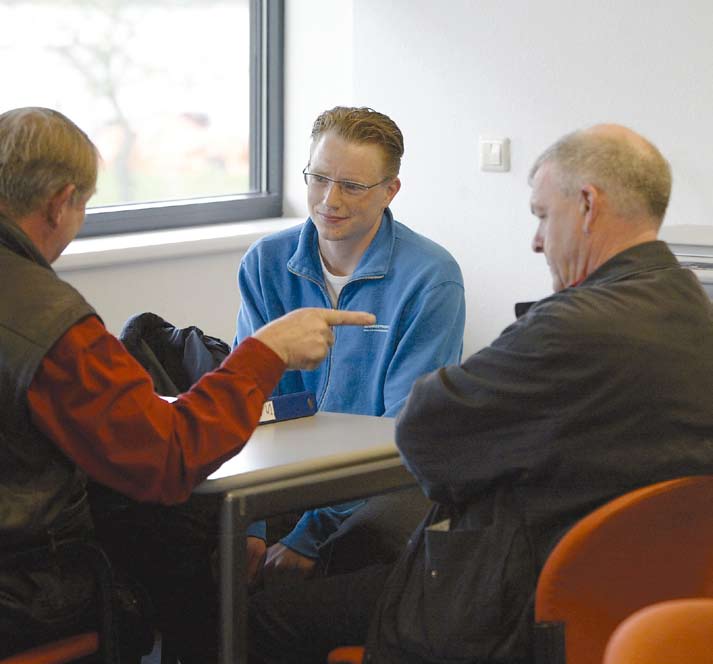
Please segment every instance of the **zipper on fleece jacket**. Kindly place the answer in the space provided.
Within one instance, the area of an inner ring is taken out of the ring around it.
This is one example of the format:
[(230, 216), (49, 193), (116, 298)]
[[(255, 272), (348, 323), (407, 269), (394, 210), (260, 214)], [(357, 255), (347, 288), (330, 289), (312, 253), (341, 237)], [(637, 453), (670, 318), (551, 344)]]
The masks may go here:
[[(325, 286), (314, 278), (298, 272), (288, 266), (288, 271), (300, 278), (303, 278), (315, 284), (319, 289), (329, 306), (327, 307), (333, 310), (340, 310), (340, 301), (345, 288), (351, 284), (360, 281), (383, 279), (385, 275), (378, 275), (358, 277), (347, 282), (340, 293), (338, 298), (336, 307), (332, 305), (331, 300)], [(333, 347), (331, 347), (325, 360), (327, 364), (326, 373), (326, 377), (322, 391), (317, 397), (317, 411), (321, 410), (322, 404), (326, 396), (331, 380), (332, 357)]]

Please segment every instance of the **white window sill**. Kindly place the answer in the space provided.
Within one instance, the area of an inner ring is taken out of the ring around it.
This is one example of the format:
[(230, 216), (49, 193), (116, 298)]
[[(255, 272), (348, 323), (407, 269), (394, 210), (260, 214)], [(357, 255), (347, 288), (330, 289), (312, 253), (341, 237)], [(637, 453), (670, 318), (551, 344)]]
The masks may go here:
[(284, 217), (278, 218), (139, 233), (92, 238), (82, 238), (72, 241), (53, 266), (57, 271), (73, 270), (178, 257), (246, 250), (254, 241), (265, 235), (302, 223), (305, 219)]

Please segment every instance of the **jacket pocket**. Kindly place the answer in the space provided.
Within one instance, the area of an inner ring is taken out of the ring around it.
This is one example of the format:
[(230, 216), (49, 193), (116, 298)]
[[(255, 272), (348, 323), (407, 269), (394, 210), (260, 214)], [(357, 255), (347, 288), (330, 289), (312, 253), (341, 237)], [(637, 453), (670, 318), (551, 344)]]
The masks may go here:
[(499, 496), (491, 504), (491, 518), (482, 519), (482, 509), (477, 519), (469, 519), (468, 510), (452, 523), (456, 525), (451, 530), (437, 524), (422, 529), (419, 551), (406, 577), (397, 610), (399, 641), (423, 661), (448, 663), (463, 662), (498, 661), (522, 655), (526, 649), (530, 599), (536, 580), (527, 532), (520, 516), (512, 507), (507, 496)]

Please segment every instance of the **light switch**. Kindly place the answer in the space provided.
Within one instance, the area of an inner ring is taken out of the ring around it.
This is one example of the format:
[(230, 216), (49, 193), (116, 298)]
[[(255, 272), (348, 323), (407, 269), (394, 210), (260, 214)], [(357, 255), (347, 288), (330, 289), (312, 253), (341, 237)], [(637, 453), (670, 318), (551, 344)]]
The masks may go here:
[(488, 138), (480, 137), (479, 141), (480, 145), (480, 167), (482, 171), (510, 171), (510, 142), (509, 138)]

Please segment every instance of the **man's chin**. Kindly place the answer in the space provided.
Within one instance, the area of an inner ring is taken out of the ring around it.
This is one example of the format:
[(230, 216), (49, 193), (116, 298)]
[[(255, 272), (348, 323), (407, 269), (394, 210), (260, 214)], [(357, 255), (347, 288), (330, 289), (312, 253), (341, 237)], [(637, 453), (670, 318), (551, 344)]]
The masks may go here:
[(326, 222), (320, 219), (315, 223), (319, 236), (322, 238), (330, 240), (341, 240), (348, 230), (342, 223), (332, 223)]

